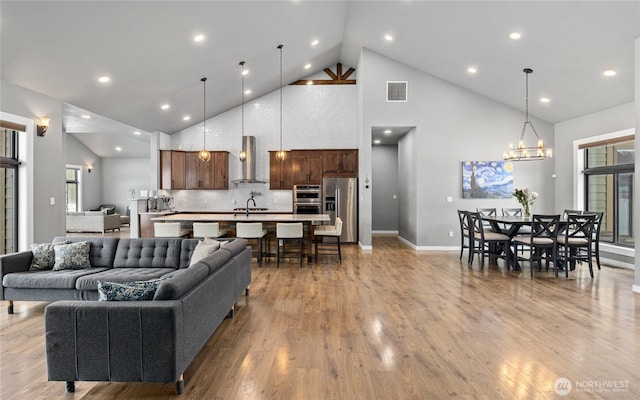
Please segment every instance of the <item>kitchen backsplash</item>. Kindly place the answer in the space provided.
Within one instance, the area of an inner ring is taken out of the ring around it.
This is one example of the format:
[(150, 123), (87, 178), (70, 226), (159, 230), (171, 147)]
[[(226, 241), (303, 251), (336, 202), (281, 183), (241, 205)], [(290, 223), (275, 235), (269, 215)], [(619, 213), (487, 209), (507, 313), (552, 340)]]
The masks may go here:
[[(262, 194), (254, 197), (256, 207), (267, 208), (271, 211), (275, 211), (292, 212), (292, 191), (269, 190), (267, 184), (239, 184), (236, 189), (234, 184), (230, 184), (229, 190), (175, 190), (171, 191), (163, 190), (158, 191), (158, 194), (173, 197), (173, 209), (180, 211), (230, 211), (234, 208), (245, 207), (252, 191)], [(249, 207), (254, 207), (252, 202)]]

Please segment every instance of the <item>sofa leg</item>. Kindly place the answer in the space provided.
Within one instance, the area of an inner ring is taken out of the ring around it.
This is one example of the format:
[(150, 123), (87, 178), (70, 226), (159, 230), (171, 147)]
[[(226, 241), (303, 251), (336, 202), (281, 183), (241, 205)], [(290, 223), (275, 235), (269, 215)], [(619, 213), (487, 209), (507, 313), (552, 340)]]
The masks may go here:
[(245, 296), (246, 296), (248, 297), (250, 292), (249, 289), (249, 288), (248, 286), (245, 290)]
[(184, 393), (184, 376), (185, 375), (181, 374), (178, 381), (176, 383), (176, 394), (178, 394), (179, 395)]
[(8, 303), (8, 309), (7, 307), (8, 313), (9, 314), (14, 314), (14, 308), (13, 301), (10, 300)]
[(235, 312), (235, 307), (234, 305), (228, 313), (226, 317), (229, 318), (234, 318)]
[(73, 381), (67, 381), (66, 384), (66, 392), (71, 393), (75, 392), (75, 382)]

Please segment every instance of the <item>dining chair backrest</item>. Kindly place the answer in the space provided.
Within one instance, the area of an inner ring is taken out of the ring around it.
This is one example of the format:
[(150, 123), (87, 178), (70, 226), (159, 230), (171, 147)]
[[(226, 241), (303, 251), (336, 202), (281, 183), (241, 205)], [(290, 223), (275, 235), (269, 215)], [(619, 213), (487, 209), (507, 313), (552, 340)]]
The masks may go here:
[(576, 210), (566, 209), (563, 211), (562, 218), (563, 220), (567, 220), (569, 214), (581, 214), (584, 212), (581, 210)]
[(180, 222), (155, 222), (154, 225), (154, 237), (181, 237), (181, 226)]
[(335, 222), (336, 236), (341, 236), (342, 232), (343, 222), (341, 218), (340, 217), (336, 217)]
[(583, 214), (568, 214), (567, 219), (567, 229), (564, 230), (564, 243), (577, 245), (590, 246), (592, 241), (595, 227), (596, 213), (585, 213)]
[(211, 237), (215, 238), (220, 236), (219, 231), (219, 223), (211, 223), (193, 222), (193, 237)]
[(281, 239), (292, 238), (303, 238), (303, 223), (276, 223), (276, 234), (277, 238)]
[(555, 242), (560, 226), (560, 215), (558, 214), (551, 215), (537, 214), (533, 214), (532, 219), (532, 223), (531, 232), (532, 242), (536, 238), (552, 238)]
[(476, 211), (482, 216), (497, 216), (497, 209), (495, 208), (477, 208)]
[(263, 227), (261, 222), (257, 222), (253, 223), (236, 223), (236, 236), (242, 238), (259, 238), (263, 236)]
[(484, 241), (484, 227), (482, 218), (482, 214), (479, 212), (467, 212), (471, 236), (477, 239)]
[(502, 208), (502, 215), (505, 216), (522, 216), (523, 214), (522, 208)]

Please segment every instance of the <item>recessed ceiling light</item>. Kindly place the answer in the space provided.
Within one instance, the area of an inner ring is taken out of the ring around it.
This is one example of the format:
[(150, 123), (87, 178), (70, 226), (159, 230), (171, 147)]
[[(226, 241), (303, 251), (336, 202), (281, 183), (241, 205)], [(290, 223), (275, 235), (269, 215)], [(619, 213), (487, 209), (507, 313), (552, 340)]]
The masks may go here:
[(199, 35), (195, 35), (193, 39), (196, 42), (202, 42), (205, 38), (206, 37), (202, 34), (197, 34)]
[(317, 39), (316, 39), (311, 42), (311, 46), (317, 46), (319, 44), (319, 40)]
[(139, 135), (142, 133), (138, 131), (134, 131), (133, 134), (135, 135)]
[(521, 34), (517, 32), (513, 32), (509, 35), (511, 39), (516, 40), (517, 40), (521, 38)]
[(122, 150), (122, 148), (118, 146), (119, 147), (115, 147), (115, 151), (121, 152)]
[(311, 68), (311, 64), (310, 63), (306, 63), (308, 64), (305, 64), (304, 69), (309, 69)]
[(603, 75), (607, 76), (608, 77), (616, 76), (617, 74), (616, 70), (610, 69), (608, 70), (603, 71)]
[(161, 104), (161, 109), (164, 110), (166, 110), (170, 108), (170, 105), (168, 104), (163, 104), (162, 106)]
[(391, 134), (392, 132), (391, 130), (387, 129), (386, 131), (385, 129), (383, 133), (387, 135)]
[(381, 140), (380, 139), (376, 139), (375, 141), (374, 139), (374, 144), (380, 144), (381, 142)]
[(249, 71), (248, 69), (242, 69), (242, 70), (241, 74), (244, 75), (248, 75)]
[(393, 41), (393, 36), (389, 34), (386, 34), (384, 37), (385, 40), (391, 42), (389, 41)]
[(101, 83), (106, 83), (110, 82), (110, 77), (108, 76), (102, 76), (98, 78), (98, 81)]
[(183, 118), (184, 121), (187, 121), (191, 119), (192, 118), (188, 115), (185, 115)]
[(245, 90), (244, 94), (247, 95), (251, 94), (252, 90), (251, 92), (251, 89), (246, 89), (248, 90)]
[(477, 68), (475, 67), (468, 67), (467, 70), (468, 73), (473, 74), (477, 73)]
[(91, 119), (91, 116), (89, 115), (82, 115), (81, 118), (86, 119)]
[(550, 99), (546, 97), (541, 97), (540, 100), (540, 102), (545, 103), (549, 103), (550, 101)]

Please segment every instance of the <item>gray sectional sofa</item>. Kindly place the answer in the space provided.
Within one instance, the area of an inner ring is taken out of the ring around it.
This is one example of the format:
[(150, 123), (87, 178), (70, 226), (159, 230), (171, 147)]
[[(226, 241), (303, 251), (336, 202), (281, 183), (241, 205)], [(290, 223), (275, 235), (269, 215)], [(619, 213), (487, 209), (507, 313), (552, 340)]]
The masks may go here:
[[(192, 254), (198, 242), (194, 239), (155, 238), (151, 239), (85, 238), (57, 237), (54, 242), (65, 240), (71, 242), (90, 241), (90, 268), (80, 270), (44, 271), (29, 271), (32, 255), (30, 251), (0, 256), (0, 274), (3, 282), (0, 300), (10, 301), (9, 312), (13, 312), (12, 301), (55, 301), (45, 308), (46, 354), (49, 381), (67, 381), (67, 391), (75, 391), (75, 381), (158, 382), (176, 382), (176, 393), (182, 393), (184, 386), (183, 373), (226, 316), (233, 316), (233, 307), (243, 292), (248, 295), (248, 286), (251, 280), (251, 251), (245, 239), (231, 239), (212, 254), (189, 267)], [(98, 299), (98, 281), (127, 282), (153, 279), (165, 277), (159, 284), (152, 301), (86, 301)]]

